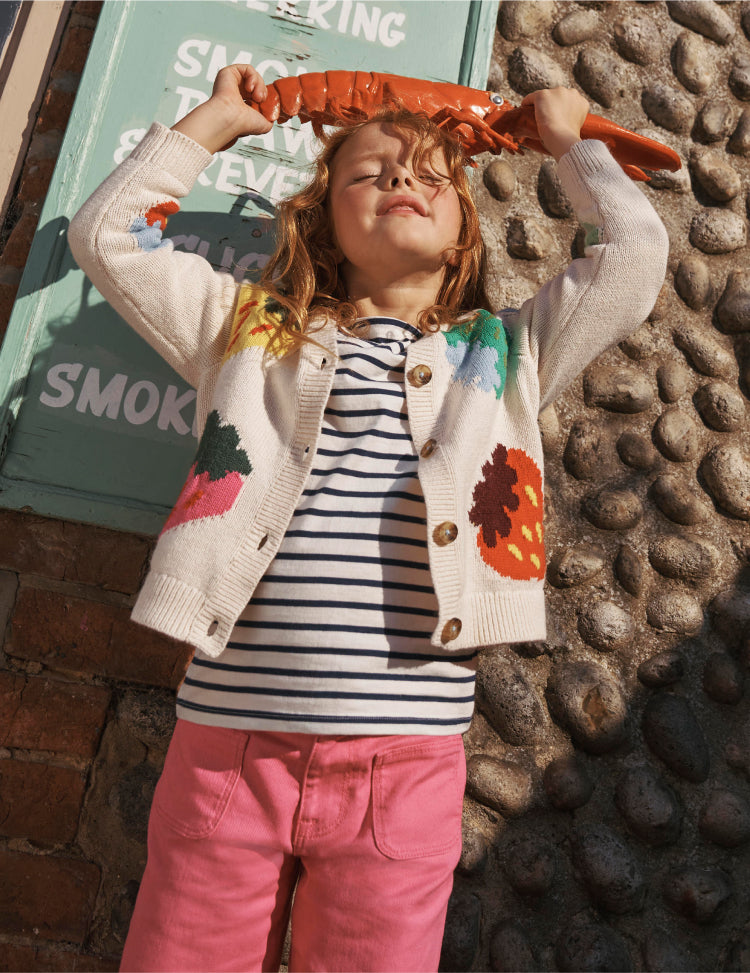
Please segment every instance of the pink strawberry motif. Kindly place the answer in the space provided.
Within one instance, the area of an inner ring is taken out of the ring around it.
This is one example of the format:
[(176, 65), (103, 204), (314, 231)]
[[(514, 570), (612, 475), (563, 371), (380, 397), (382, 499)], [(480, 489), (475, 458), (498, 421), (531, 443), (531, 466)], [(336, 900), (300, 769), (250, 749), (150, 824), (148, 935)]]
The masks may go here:
[(209, 414), (196, 459), (189, 472), (187, 480), (173, 509), (163, 528), (162, 533), (189, 521), (222, 514), (231, 509), (242, 488), (245, 476), (251, 473), (252, 467), (245, 451), (239, 447), (239, 435), (232, 424), (221, 425), (219, 412), (215, 410)]

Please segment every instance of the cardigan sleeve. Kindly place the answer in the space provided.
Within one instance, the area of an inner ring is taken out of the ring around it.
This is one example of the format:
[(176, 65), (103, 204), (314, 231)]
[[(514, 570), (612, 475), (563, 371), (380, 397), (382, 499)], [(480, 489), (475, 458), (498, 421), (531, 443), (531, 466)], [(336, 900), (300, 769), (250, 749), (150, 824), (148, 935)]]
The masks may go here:
[(112, 307), (190, 384), (197, 387), (203, 374), (219, 363), (227, 342), (239, 287), (230, 273), (214, 271), (207, 260), (196, 254), (175, 251), (170, 241), (160, 238), (169, 216), (179, 210), (179, 199), (187, 194), (213, 156), (188, 137), (156, 122), (130, 156), (103, 182), (72, 219), (67, 238), (77, 263)]
[(558, 163), (558, 173), (586, 235), (583, 257), (573, 260), (566, 271), (549, 281), (519, 310), (517, 326), (526, 329), (530, 352), (535, 357), (539, 377), (541, 409), (553, 401), (584, 368), (609, 346), (624, 339), (644, 321), (653, 307), (665, 278), (669, 241), (664, 225), (642, 191), (627, 177), (601, 141), (587, 140), (575, 144)]

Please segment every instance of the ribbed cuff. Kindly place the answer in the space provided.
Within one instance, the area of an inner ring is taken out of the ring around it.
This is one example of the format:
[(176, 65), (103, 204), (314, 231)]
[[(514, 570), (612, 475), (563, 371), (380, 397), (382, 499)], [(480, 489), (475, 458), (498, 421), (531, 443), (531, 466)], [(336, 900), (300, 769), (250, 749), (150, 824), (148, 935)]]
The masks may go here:
[(202, 171), (210, 164), (214, 156), (190, 137), (180, 132), (175, 131), (158, 122), (154, 122), (142, 140), (130, 155), (128, 159), (152, 164), (164, 170), (184, 184), (188, 193)]

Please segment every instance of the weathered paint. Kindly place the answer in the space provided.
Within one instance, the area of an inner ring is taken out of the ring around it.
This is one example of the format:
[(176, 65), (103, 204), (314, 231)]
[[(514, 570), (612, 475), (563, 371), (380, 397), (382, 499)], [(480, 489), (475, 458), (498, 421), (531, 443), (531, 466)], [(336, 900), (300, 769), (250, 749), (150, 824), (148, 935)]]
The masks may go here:
[[(133, 149), (154, 118), (169, 125), (209, 96), (216, 73), (224, 64), (240, 60), (254, 64), (266, 79), (334, 68), (373, 70), (483, 86), (488, 71), (497, 2), (446, 2), (442, 0), (219, 0), (158, 4), (116, 0), (105, 3), (0, 358), (0, 504), (124, 529), (156, 533), (173, 503), (196, 449), (193, 433), (194, 393), (114, 314), (75, 266), (64, 241), (68, 220), (108, 172)], [(272, 218), (276, 201), (302, 184), (316, 145), (310, 128), (294, 120), (264, 136), (242, 139), (229, 151), (217, 154), (178, 214), (171, 216), (167, 233), (177, 247), (204, 255), (215, 267), (230, 270), (239, 279), (261, 269), (272, 246)]]

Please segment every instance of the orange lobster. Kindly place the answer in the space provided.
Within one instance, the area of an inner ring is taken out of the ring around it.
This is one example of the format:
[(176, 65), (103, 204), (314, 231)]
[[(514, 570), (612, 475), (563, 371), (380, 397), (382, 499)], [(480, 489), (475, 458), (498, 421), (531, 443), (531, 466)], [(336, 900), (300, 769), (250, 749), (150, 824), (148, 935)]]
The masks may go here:
[[(397, 107), (427, 114), (436, 124), (446, 127), (456, 135), (468, 157), (487, 150), (496, 154), (505, 149), (515, 154), (527, 148), (546, 153), (538, 134), (532, 105), (513, 107), (498, 94), (449, 83), (427, 81), (388, 74), (336, 70), (280, 79), (268, 85), (268, 96), (257, 106), (267, 120), (283, 122), (297, 115), (303, 121), (311, 121), (318, 132), (324, 124), (332, 125), (363, 120), (382, 108)], [(681, 167), (679, 156), (671, 149), (653, 140), (636, 134), (602, 117), (589, 113), (581, 129), (582, 138), (602, 140), (630, 178), (642, 181), (650, 179), (640, 167), (652, 170), (667, 169), (674, 171)]]

